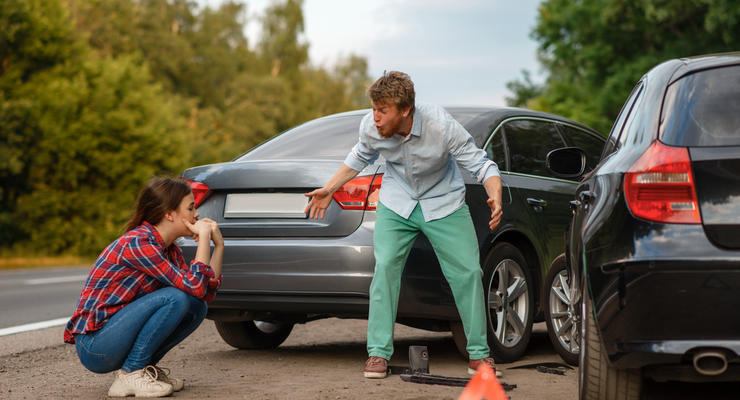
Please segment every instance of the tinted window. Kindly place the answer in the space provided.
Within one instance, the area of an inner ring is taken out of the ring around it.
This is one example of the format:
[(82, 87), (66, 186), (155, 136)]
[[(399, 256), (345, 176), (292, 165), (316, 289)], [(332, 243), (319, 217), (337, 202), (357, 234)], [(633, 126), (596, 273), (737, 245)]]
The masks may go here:
[(485, 150), (488, 158), (493, 161), (498, 165), (499, 170), (503, 171), (507, 171), (506, 162), (505, 147), (503, 141), (503, 135), (501, 131), (497, 131), (492, 138), (490, 143), (487, 145)]
[(509, 151), (509, 171), (536, 175), (551, 176), (545, 166), (545, 159), (548, 151), (565, 146), (554, 124), (545, 121), (533, 120), (516, 120), (505, 123), (504, 131)]
[(289, 159), (320, 159), (343, 160), (354, 145), (358, 139), (359, 125), (363, 115), (354, 115), (350, 116), (333, 117), (310, 121), (285, 132), (262, 144), (240, 157), (235, 161)]
[(585, 151), (587, 163), (585, 172), (591, 171), (598, 164), (604, 145), (604, 139), (597, 137), (577, 128), (571, 126), (559, 124), (559, 126), (565, 138), (567, 145), (570, 146), (578, 147)]
[(682, 146), (711, 146), (740, 145), (740, 65), (707, 70), (691, 74), (675, 82), (668, 88), (664, 104), (663, 122), (660, 131), (662, 141), (668, 144)]

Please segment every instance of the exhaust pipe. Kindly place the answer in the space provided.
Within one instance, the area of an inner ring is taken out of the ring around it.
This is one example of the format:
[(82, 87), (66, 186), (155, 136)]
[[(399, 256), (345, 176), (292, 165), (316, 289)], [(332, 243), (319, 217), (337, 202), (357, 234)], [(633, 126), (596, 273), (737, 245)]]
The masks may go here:
[(719, 351), (702, 351), (695, 354), (693, 358), (693, 366), (698, 373), (708, 376), (715, 376), (720, 375), (727, 370), (728, 364), (725, 354)]

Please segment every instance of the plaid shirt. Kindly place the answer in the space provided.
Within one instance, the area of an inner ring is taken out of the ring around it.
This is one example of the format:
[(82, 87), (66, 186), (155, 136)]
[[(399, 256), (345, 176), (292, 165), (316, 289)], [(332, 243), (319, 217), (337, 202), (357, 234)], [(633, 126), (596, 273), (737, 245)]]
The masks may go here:
[(100, 329), (117, 311), (140, 297), (166, 286), (173, 286), (195, 297), (210, 301), (215, 297), (216, 289), (221, 284), (221, 276), (215, 281), (213, 271), (210, 266), (193, 260), (188, 268), (186, 264), (180, 248), (174, 243), (167, 247), (155, 227), (145, 222), (109, 245), (98, 258), (85, 283), (75, 312), (68, 323), (64, 332), (64, 342), (75, 343), (74, 334), (82, 334)]

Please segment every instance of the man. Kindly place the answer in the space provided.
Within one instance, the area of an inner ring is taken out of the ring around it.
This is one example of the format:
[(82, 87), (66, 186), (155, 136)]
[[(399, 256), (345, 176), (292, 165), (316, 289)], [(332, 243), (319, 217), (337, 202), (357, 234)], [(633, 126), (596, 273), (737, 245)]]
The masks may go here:
[(364, 372), (365, 378), (386, 378), (387, 364), (393, 352), (393, 336), (402, 271), (414, 240), (420, 232), (426, 235), (435, 250), (442, 270), (451, 287), (467, 338), (467, 349), (470, 358), (468, 373), (474, 373), (482, 362), (496, 369), (489, 352), (478, 244), (468, 208), (464, 201), (465, 186), (456, 161), (483, 183), (491, 210), (490, 228), (494, 229), (501, 220), (501, 181), (497, 165), (484, 157), (486, 152), (476, 147), (470, 134), (441, 107), (415, 104), (414, 84), (406, 73), (391, 71), (380, 78), (367, 89), (373, 110), (361, 120), (358, 141), (339, 169), (325, 186), (306, 194), (310, 199), (305, 211), (313, 218), (323, 218), (334, 193), (380, 155), (386, 159), (386, 170), (381, 187), (374, 231), (375, 272), (370, 288), (367, 346), (369, 355)]

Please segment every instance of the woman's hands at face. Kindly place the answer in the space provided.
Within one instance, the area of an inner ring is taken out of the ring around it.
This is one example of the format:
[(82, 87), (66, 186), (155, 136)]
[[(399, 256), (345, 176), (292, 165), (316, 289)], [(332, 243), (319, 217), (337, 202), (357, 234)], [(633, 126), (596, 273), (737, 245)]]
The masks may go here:
[(215, 246), (222, 246), (224, 245), (224, 241), (221, 233), (217, 223), (214, 221), (208, 218), (204, 218), (205, 221), (208, 221), (211, 226), (211, 239), (213, 242)]
[(210, 238), (216, 246), (221, 246), (224, 244), (222, 235), (217, 223), (213, 220), (209, 218), (198, 219), (194, 225), (184, 219), (183, 220), (187, 228), (192, 232), (192, 236), (194, 240), (198, 241), (200, 237)]
[(208, 221), (210, 219), (204, 218), (205, 219), (197, 220), (194, 224), (189, 222), (187, 219), (183, 219), (185, 226), (191, 231), (193, 239), (198, 240), (200, 236), (209, 238), (212, 230), (212, 225)]

